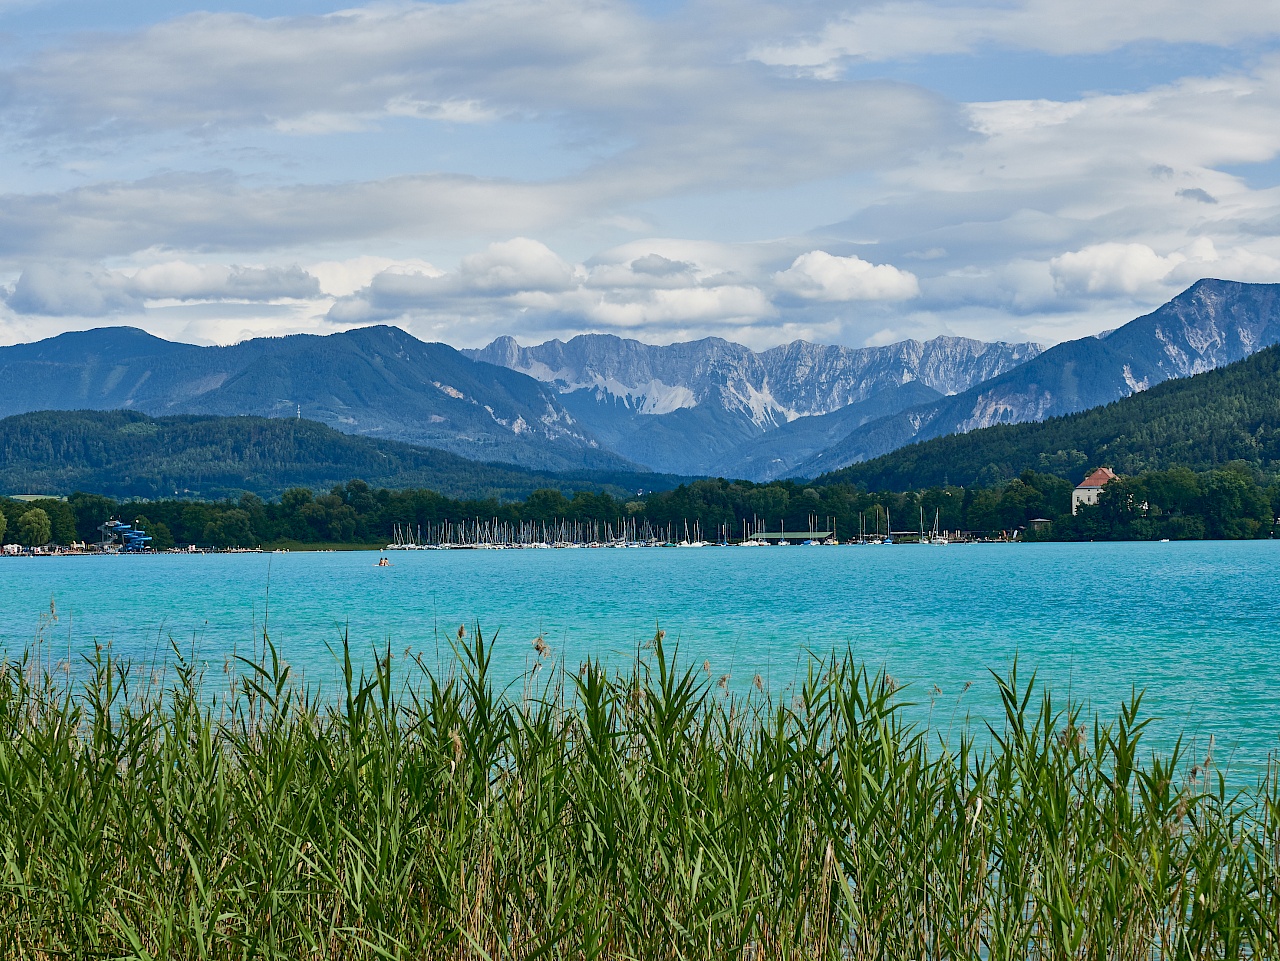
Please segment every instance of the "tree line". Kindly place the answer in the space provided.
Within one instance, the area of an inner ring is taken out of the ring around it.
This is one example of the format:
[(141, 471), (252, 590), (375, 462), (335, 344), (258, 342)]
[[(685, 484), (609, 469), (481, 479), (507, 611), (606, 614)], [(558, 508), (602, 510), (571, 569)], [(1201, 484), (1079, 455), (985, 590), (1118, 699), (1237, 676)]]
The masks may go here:
[(1052, 474), (1028, 470), (1009, 482), (986, 487), (941, 485), (910, 492), (868, 491), (851, 483), (815, 485), (792, 481), (766, 483), (705, 479), (642, 497), (616, 498), (607, 492), (536, 490), (522, 501), (450, 498), (428, 489), (390, 490), (354, 480), (319, 494), (305, 488), (288, 488), (279, 499), (265, 500), (252, 494), (221, 501), (182, 500), (119, 501), (94, 493), (76, 493), (64, 500), (0, 501), (0, 540), (32, 545), (97, 541), (100, 525), (112, 517), (145, 527), (157, 550), (190, 545), (221, 548), (277, 545), (386, 544), (397, 527), (410, 532), (446, 522), (493, 521), (507, 524), (581, 522), (650, 524), (653, 529), (683, 533), (684, 525), (698, 525), (709, 539), (723, 531), (736, 540), (748, 529), (795, 532), (833, 529), (842, 540), (865, 533), (915, 531), (921, 525), (989, 537), (1019, 537), (1031, 540), (1254, 538), (1274, 536), (1280, 505), (1280, 484), (1240, 463), (1204, 472), (1175, 468), (1119, 478), (1104, 488), (1098, 503), (1071, 515), (1071, 482)]

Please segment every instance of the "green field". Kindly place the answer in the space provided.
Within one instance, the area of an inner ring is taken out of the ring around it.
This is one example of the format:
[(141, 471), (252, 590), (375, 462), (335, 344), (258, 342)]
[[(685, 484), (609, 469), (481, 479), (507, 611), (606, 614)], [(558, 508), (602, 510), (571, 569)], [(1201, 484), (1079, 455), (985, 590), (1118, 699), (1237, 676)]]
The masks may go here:
[(681, 667), (658, 635), (623, 673), (606, 674), (595, 662), (560, 670), (538, 642), (539, 665), (518, 689), (500, 692), (489, 682), (489, 647), (479, 631), (458, 630), (456, 672), (439, 677), (410, 655), (384, 651), (372, 675), (356, 675), (344, 650), (346, 690), (324, 702), (296, 687), (269, 642), (256, 660), (212, 666), (204, 677), (175, 659), (160, 673), (114, 662), (104, 650), (77, 683), (40, 648), (0, 672), (0, 925), (9, 958), (706, 958), (1027, 959), (1274, 958), (1280, 954), (1280, 792), (1274, 771), (1250, 791), (1233, 795), (1211, 759), (1180, 747), (1161, 754), (1145, 748), (1139, 696), (1108, 721), (1084, 716), (1015, 674), (998, 680), (1007, 716), (990, 730), (964, 731), (939, 703), (932, 728), (913, 727), (899, 717), (903, 693), (842, 657), (815, 661), (797, 689), (732, 697), (709, 664)]

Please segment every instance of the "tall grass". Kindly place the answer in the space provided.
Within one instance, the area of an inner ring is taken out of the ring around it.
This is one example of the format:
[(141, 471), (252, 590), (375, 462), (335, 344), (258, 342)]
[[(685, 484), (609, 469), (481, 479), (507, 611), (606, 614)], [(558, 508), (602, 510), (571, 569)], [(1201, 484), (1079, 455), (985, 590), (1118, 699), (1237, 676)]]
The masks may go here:
[(577, 673), (536, 672), (518, 695), (497, 692), (490, 673), (491, 646), (477, 630), (458, 638), (459, 670), (445, 676), (385, 651), (368, 672), (357, 672), (344, 646), (342, 695), (323, 699), (294, 684), (273, 647), (248, 662), (222, 694), (176, 653), (170, 684), (143, 682), (104, 652), (89, 663), (90, 679), (73, 685), (27, 660), (0, 671), (0, 933), (5, 958), (805, 958), (1176, 959), (1280, 957), (1280, 790), (1274, 770), (1248, 793), (1230, 795), (1222, 778), (1177, 747), (1162, 754), (1145, 751), (1140, 696), (1106, 723), (1059, 705), (1015, 672), (996, 680), (1006, 708), (1003, 723), (943, 743), (936, 731), (906, 723), (892, 681), (839, 657), (813, 662), (795, 698), (729, 696), (704, 667), (682, 668), (661, 637), (624, 672), (585, 663)]

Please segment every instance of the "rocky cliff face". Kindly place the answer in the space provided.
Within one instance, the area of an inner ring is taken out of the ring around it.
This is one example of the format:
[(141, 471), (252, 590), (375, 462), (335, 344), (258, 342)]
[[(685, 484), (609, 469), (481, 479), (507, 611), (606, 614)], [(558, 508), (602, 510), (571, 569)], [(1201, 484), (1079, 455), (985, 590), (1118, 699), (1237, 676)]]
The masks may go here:
[(667, 346), (653, 346), (608, 335), (583, 335), (566, 342), (554, 341), (526, 348), (505, 336), (481, 350), (465, 352), (475, 359), (513, 369), (556, 387), (577, 419), (619, 454), (657, 470), (681, 473), (719, 473), (761, 480), (783, 475), (814, 452), (811, 444), (831, 428), (805, 432), (804, 443), (772, 450), (766, 458), (750, 448), (755, 439), (802, 418), (823, 417), (886, 394), (881, 414), (900, 410), (906, 398), (923, 399), (921, 394), (898, 391), (909, 383), (925, 389), (925, 396), (955, 393), (1013, 368), (1041, 353), (1038, 345), (993, 343), (944, 336), (927, 342), (907, 341), (884, 347), (854, 349), (798, 341), (760, 352), (717, 338)]
[(807, 477), (875, 457), (909, 443), (999, 424), (1042, 420), (1106, 404), (1175, 377), (1187, 376), (1240, 360), (1263, 347), (1280, 342), (1280, 285), (1250, 284), (1204, 279), (1155, 311), (1105, 335), (1060, 344), (1023, 365), (955, 395), (916, 406), (857, 428), (844, 438), (799, 467)]
[(850, 348), (797, 341), (760, 352), (717, 338), (666, 346), (653, 346), (608, 335), (582, 335), (565, 343), (555, 340), (534, 347), (520, 347), (511, 337), (500, 338), (481, 350), (464, 352), (473, 358), (514, 369), (554, 386), (563, 393), (587, 390), (616, 399), (640, 414), (657, 415), (709, 403), (743, 414), (764, 431), (798, 417), (826, 414), (863, 400), (888, 387), (919, 382), (944, 395), (960, 392), (1037, 356), (1042, 349), (1036, 344), (987, 343), (965, 338), (941, 337), (925, 342), (910, 340), (884, 347)]

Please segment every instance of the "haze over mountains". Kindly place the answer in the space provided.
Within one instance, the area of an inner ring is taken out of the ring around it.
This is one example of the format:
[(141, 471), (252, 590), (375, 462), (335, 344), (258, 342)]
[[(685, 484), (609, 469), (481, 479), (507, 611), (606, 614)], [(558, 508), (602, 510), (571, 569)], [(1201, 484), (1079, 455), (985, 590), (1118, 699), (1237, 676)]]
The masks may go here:
[(1205, 280), (1166, 305), (1104, 336), (1068, 342), (1044, 351), (1035, 344), (988, 343), (952, 336), (860, 349), (797, 342), (759, 352), (717, 338), (659, 347), (599, 334), (523, 348), (508, 336), (472, 352), (422, 342), (395, 327), (367, 327), (326, 336), (304, 335), (250, 340), (227, 348), (173, 344), (132, 328), (106, 328), (0, 349), (0, 416), (40, 410), (131, 409), (152, 415), (207, 414), (310, 418), (346, 432), (442, 449), (474, 460), (510, 463), (537, 470), (650, 470), (674, 474), (713, 474), (759, 480), (819, 474), (880, 455), (913, 442), (1000, 423), (1035, 421), (1098, 406), (1160, 383), (1234, 362), (1280, 340), (1280, 286)]

